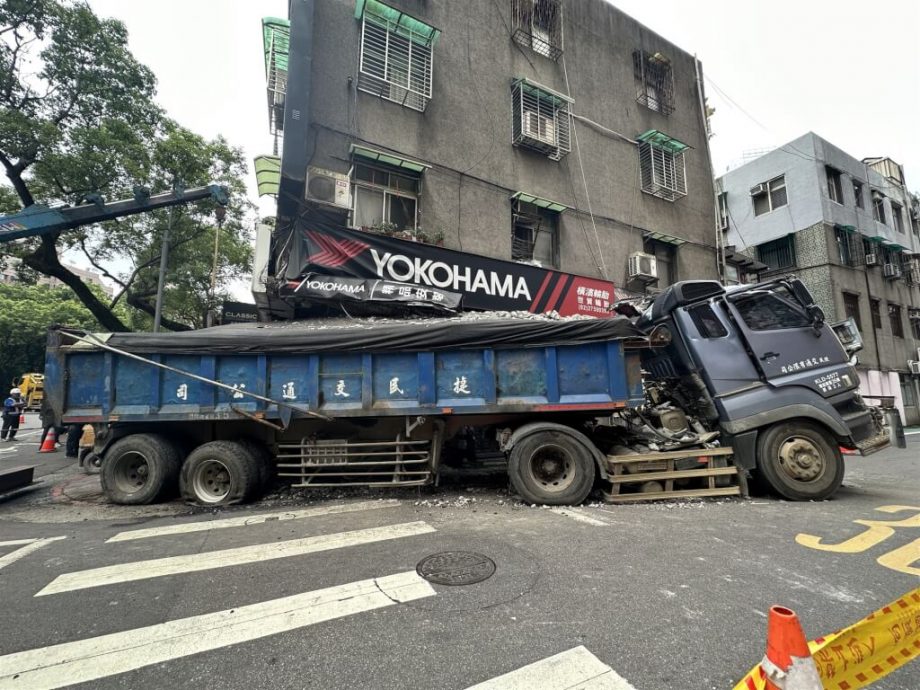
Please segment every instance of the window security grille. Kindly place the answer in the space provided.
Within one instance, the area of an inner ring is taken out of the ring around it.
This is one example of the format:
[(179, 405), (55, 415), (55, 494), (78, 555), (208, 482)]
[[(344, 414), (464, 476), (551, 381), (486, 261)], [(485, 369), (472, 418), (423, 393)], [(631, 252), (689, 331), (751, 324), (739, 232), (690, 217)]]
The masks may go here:
[(557, 60), (563, 51), (562, 8), (562, 0), (512, 0), (512, 37), (515, 42), (553, 60)]
[(557, 249), (558, 213), (516, 200), (513, 205), (512, 222), (512, 260), (530, 263), (536, 263), (542, 266), (558, 267)]
[(639, 141), (639, 154), (642, 191), (672, 202), (687, 195), (685, 171), (684, 151), (674, 152), (647, 141)]
[(634, 73), (637, 90), (637, 102), (650, 109), (665, 115), (671, 114), (674, 110), (673, 87), (673, 75), (670, 60), (660, 53), (650, 54), (640, 50), (634, 50), (633, 55)]
[(794, 267), (796, 263), (794, 240), (793, 236), (788, 236), (758, 246), (758, 257), (761, 262), (767, 264), (770, 270), (776, 270)]
[(438, 32), (416, 20), (403, 21), (407, 16), (382, 4), (374, 2), (367, 4), (363, 14), (358, 89), (421, 112), (425, 110), (432, 95), (432, 48)]
[(512, 82), (512, 107), (513, 145), (526, 147), (540, 152), (553, 160), (559, 160), (570, 151), (570, 111), (571, 99), (524, 79)]

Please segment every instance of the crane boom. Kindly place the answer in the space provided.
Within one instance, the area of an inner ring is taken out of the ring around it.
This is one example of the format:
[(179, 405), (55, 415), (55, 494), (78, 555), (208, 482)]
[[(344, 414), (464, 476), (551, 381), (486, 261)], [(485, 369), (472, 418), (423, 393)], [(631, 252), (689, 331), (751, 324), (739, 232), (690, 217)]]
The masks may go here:
[(0, 216), (0, 243), (7, 242), (28, 237), (49, 234), (91, 224), (190, 202), (211, 198), (222, 207), (229, 202), (228, 190), (223, 186), (213, 184), (184, 190), (177, 190), (150, 196), (140, 189), (132, 199), (121, 200), (106, 204), (100, 198), (95, 202), (71, 206), (49, 207), (42, 204), (34, 204), (15, 214)]

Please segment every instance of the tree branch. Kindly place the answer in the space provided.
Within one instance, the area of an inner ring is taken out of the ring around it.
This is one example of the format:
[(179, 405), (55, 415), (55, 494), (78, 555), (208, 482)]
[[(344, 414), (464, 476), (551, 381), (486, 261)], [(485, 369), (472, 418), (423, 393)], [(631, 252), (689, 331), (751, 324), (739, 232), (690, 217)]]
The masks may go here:
[(61, 264), (56, 251), (56, 235), (43, 235), (39, 246), (34, 252), (23, 257), (23, 263), (29, 267), (45, 275), (56, 278), (69, 287), (97, 320), (103, 328), (113, 332), (124, 332), (130, 330), (100, 300), (92, 290), (76, 275), (67, 269)]
[[(151, 316), (155, 316), (155, 307), (138, 296), (128, 292), (127, 302), (129, 305)], [(161, 325), (166, 328), (172, 331), (188, 331), (193, 329), (185, 324), (171, 320), (161, 315)]]

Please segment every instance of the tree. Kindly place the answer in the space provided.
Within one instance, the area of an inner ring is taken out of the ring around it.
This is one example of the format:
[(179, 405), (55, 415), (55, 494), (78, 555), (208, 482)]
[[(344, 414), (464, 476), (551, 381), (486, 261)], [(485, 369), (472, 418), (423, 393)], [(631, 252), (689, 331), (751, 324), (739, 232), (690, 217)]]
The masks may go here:
[[(4, 0), (0, 5), (0, 162), (21, 207), (40, 201), (78, 203), (93, 192), (110, 199), (130, 197), (134, 185), (144, 185), (154, 193), (171, 189), (176, 182), (191, 186), (219, 180), (230, 186), (235, 199), (222, 232), (221, 276), (246, 270), (249, 262), (244, 219), (250, 207), (244, 198), (242, 153), (220, 138), (209, 142), (169, 120), (154, 103), (155, 79), (150, 70), (135, 59), (127, 47), (127, 32), (121, 21), (98, 18), (83, 0)], [(25, 268), (56, 278), (67, 285), (106, 330), (123, 331), (131, 325), (112, 308), (122, 302), (145, 313), (152, 312), (151, 276), (159, 265), (160, 239), (172, 217), (169, 234), (176, 261), (167, 279), (174, 290), (201, 288), (189, 281), (189, 271), (201, 271), (211, 253), (195, 254), (216, 231), (208, 202), (71, 231), (25, 240), (3, 250), (20, 258)], [(60, 254), (70, 251), (82, 252), (95, 267), (119, 283), (121, 290), (115, 303), (108, 303), (60, 262)], [(164, 318), (163, 326), (177, 328), (200, 325), (190, 314), (209, 305), (208, 295), (201, 291), (169, 296), (174, 318)], [(9, 194), (0, 194), (0, 205), (9, 203)]]
[[(44, 372), (45, 347), (48, 327), (54, 323), (90, 330), (99, 330), (99, 324), (70, 290), (39, 285), (33, 286), (0, 284), (0, 386), (8, 387), (14, 378), (28, 372)], [(94, 285), (92, 289), (101, 297), (103, 293)]]

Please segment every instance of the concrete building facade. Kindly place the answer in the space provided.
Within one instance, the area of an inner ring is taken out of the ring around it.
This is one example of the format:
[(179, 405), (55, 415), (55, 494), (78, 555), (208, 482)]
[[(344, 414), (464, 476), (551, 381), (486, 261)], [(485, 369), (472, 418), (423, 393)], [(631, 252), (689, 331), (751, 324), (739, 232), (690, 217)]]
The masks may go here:
[(721, 176), (716, 182), (721, 223), (730, 249), (739, 257), (747, 255), (766, 265), (759, 278), (794, 273), (804, 280), (831, 322), (854, 318), (865, 345), (858, 357), (863, 395), (893, 397), (906, 423), (920, 423), (918, 375), (911, 372), (911, 363), (920, 359), (920, 226), (917, 205), (906, 185), (902, 167), (887, 158), (857, 159), (811, 132)]
[[(267, 56), (274, 40), (285, 59), (267, 57), (270, 117), (274, 130), (283, 135), (278, 220), (281, 229), (336, 183), (349, 189), (336, 202), (349, 226), (412, 234), (453, 248), (494, 257), (524, 261), (609, 280), (637, 291), (647, 285), (662, 287), (681, 278), (716, 278), (715, 207), (701, 66), (695, 58), (602, 0), (473, 0), (435, 3), (424, 0), (291, 0), (288, 35), (266, 39)], [(629, 279), (629, 255), (643, 252), (657, 257), (658, 281)]]

